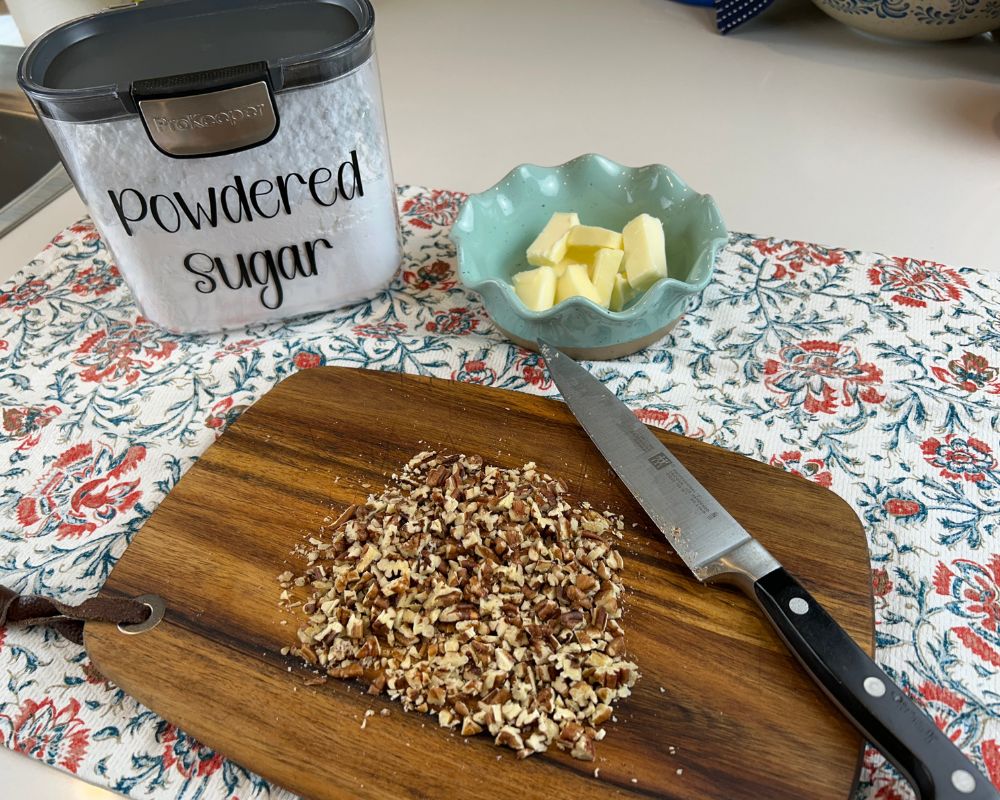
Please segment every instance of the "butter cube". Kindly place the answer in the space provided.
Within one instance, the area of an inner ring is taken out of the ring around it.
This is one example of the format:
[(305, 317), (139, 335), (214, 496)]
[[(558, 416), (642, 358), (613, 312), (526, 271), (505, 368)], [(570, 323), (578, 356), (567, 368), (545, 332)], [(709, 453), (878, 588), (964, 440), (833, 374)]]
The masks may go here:
[(595, 250), (601, 248), (622, 249), (622, 234), (608, 229), (594, 226), (586, 226), (578, 224), (569, 230), (568, 243), (569, 248), (575, 248)]
[(529, 247), (527, 251), (527, 257), (528, 263), (537, 266), (553, 266), (559, 263), (565, 257), (566, 253), (568, 234), (573, 227), (579, 225), (579, 216), (574, 212), (558, 212), (553, 214), (546, 225)]
[(629, 284), (626, 278), (621, 274), (614, 275), (614, 283), (611, 294), (609, 306), (611, 311), (621, 311), (627, 303), (631, 300), (635, 293)]
[(535, 311), (543, 311), (553, 307), (555, 299), (557, 279), (555, 271), (551, 266), (542, 266), (535, 269), (517, 273), (512, 277), (515, 292), (528, 309)]
[(659, 279), (667, 276), (667, 265), (665, 249), (665, 241), (662, 223), (659, 219), (647, 214), (641, 214), (629, 222), (623, 230), (624, 255), (623, 266), (628, 282), (632, 288), (638, 291), (644, 291)]
[(593, 284), (590, 280), (587, 273), (587, 266), (582, 264), (569, 264), (562, 276), (558, 279), (556, 287), (555, 300), (557, 304), (573, 296), (582, 296), (600, 305), (601, 300)]
[(619, 269), (624, 254), (621, 250), (605, 248), (601, 248), (595, 251), (593, 261), (589, 271), (590, 278), (601, 300), (601, 305), (607, 308), (610, 304), (616, 277), (619, 277)]
[(589, 267), (592, 266), (594, 255), (596, 251), (594, 248), (584, 247), (567, 247), (564, 263), (573, 263), (584, 264)]
[(568, 265), (575, 263), (580, 263), (582, 262), (566, 257), (557, 264), (553, 266), (557, 278), (561, 277), (564, 273)]

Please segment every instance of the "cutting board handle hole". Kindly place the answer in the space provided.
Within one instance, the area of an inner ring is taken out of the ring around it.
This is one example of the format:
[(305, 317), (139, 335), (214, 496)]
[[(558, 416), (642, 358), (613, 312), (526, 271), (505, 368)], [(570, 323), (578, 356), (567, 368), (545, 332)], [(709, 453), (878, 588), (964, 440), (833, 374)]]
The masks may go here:
[(146, 619), (140, 622), (131, 624), (119, 623), (117, 627), (122, 633), (131, 635), (144, 633), (156, 627), (163, 618), (165, 611), (165, 601), (158, 595), (152, 594), (140, 595), (135, 600), (142, 603), (149, 609), (150, 613)]

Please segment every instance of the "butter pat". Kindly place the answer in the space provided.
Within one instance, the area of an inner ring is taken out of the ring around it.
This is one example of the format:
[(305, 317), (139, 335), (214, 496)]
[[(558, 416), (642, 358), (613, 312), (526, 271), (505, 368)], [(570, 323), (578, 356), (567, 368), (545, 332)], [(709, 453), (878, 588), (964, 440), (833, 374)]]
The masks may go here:
[(557, 278), (561, 277), (564, 273), (568, 265), (575, 263), (581, 263), (580, 261), (572, 259), (568, 256), (553, 266)]
[(593, 226), (586, 226), (578, 224), (570, 229), (568, 237), (568, 247), (574, 248), (588, 249), (592, 250), (601, 248), (616, 249), (622, 249), (622, 234), (605, 228)]
[(589, 267), (592, 266), (595, 249), (587, 247), (568, 247), (566, 251), (566, 256), (563, 263), (573, 263), (584, 264)]
[(590, 278), (600, 299), (600, 304), (607, 308), (610, 306), (613, 290), (623, 256), (623, 251), (617, 249), (601, 248), (595, 251), (593, 261), (589, 271)]
[(611, 311), (621, 311), (624, 307), (632, 298), (635, 294), (624, 275), (618, 274), (614, 276), (614, 282), (611, 293), (609, 307)]
[(537, 266), (554, 266), (564, 259), (566, 254), (568, 234), (572, 228), (579, 225), (579, 216), (574, 212), (557, 212), (552, 215), (545, 227), (538, 235), (527, 250), (527, 263)]
[(582, 296), (600, 305), (602, 301), (588, 275), (587, 266), (582, 264), (569, 264), (562, 276), (557, 281), (555, 296), (555, 300), (557, 304), (573, 296)]
[(553, 307), (555, 299), (557, 280), (555, 269), (549, 266), (542, 266), (535, 269), (521, 272), (514, 275), (512, 279), (515, 291), (518, 296), (528, 309), (534, 311), (543, 311)]
[(623, 230), (624, 257), (623, 266), (628, 282), (632, 288), (638, 291), (644, 291), (658, 280), (667, 276), (667, 265), (665, 249), (665, 241), (662, 223), (659, 219), (647, 214), (642, 214), (630, 221)]

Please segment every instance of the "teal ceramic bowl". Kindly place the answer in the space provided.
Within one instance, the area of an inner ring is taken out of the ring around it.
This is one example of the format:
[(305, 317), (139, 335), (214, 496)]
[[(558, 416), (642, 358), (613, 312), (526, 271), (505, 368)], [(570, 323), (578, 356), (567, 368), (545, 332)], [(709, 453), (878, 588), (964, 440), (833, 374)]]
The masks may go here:
[[(713, 198), (696, 192), (666, 166), (625, 167), (599, 155), (587, 154), (556, 167), (519, 166), (493, 187), (467, 199), (450, 234), (456, 246), (462, 283), (479, 293), (494, 323), (514, 342), (534, 350), (540, 337), (574, 357), (600, 360), (624, 356), (659, 340), (678, 322), (690, 297), (700, 293), (711, 280), (717, 255), (728, 240), (727, 231)], [(577, 296), (543, 312), (530, 311), (515, 294), (510, 278), (514, 273), (531, 268), (524, 253), (553, 212), (576, 211), (582, 223), (620, 230), (636, 215), (647, 212), (663, 220), (669, 274), (617, 313)]]

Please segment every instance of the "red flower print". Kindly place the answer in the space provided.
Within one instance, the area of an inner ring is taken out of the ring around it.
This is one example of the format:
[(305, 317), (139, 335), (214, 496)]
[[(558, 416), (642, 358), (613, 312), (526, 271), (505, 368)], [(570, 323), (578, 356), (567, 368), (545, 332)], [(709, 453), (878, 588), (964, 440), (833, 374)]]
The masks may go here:
[(926, 517), (926, 507), (920, 502), (911, 498), (892, 497), (887, 499), (884, 503), (883, 507), (888, 515), (898, 518), (907, 518), (916, 517), (922, 519)]
[(538, 353), (527, 351), (522, 351), (515, 365), (516, 369), (520, 370), (527, 383), (536, 387), (541, 390), (546, 390), (552, 387), (553, 383), (544, 365), (544, 361)]
[(163, 766), (165, 770), (174, 769), (187, 780), (198, 777), (205, 777), (213, 774), (223, 765), (223, 757), (202, 744), (191, 736), (180, 731), (174, 726), (168, 723), (162, 723), (156, 737), (163, 745)]
[(21, 311), (43, 300), (46, 292), (50, 286), (44, 281), (36, 278), (19, 285), (8, 291), (0, 292), (0, 308), (8, 308), (12, 311)]
[(0, 714), (0, 720), (4, 721), (9, 729), (9, 738), (5, 743), (2, 728), (0, 728), (0, 743), (4, 743), (13, 750), (38, 759), (50, 765), (57, 765), (75, 774), (87, 752), (90, 732), (79, 715), (80, 702), (74, 698), (61, 708), (57, 708), (53, 700), (47, 697), (40, 702), (29, 699), (24, 701), (12, 717)]
[(952, 562), (955, 572), (943, 562), (938, 563), (934, 578), (934, 585), (938, 594), (953, 597), (958, 605), (948, 605), (951, 612), (976, 620), (986, 629), (995, 633), (1000, 632), (1000, 554), (994, 554), (986, 566), (967, 559), (957, 559)]
[(452, 267), (448, 262), (441, 260), (436, 260), (428, 264), (420, 266), (416, 271), (408, 270), (403, 270), (403, 278), (404, 282), (416, 289), (422, 291), (435, 287), (441, 291), (446, 291), (457, 285)]
[(780, 251), (784, 243), (780, 240), (769, 238), (764, 239), (755, 239), (750, 242), (750, 246), (754, 248), (764, 255), (771, 255)]
[(99, 296), (111, 292), (120, 285), (120, 273), (115, 265), (109, 265), (105, 267), (93, 265), (82, 269), (77, 272), (70, 288), (75, 294)]
[(907, 258), (894, 257), (889, 261), (879, 263), (869, 269), (868, 276), (872, 285), (884, 292), (891, 293), (891, 301), (904, 306), (918, 308), (927, 307), (929, 301), (936, 302), (957, 301), (961, 296), (961, 288), (967, 287), (967, 283), (956, 270), (932, 261), (923, 261)]
[(536, 366), (524, 366), (523, 373), (525, 379), (529, 384), (534, 385), (541, 389), (547, 389), (552, 386), (552, 382), (545, 371), (541, 368)]
[(688, 420), (683, 414), (657, 409), (638, 409), (633, 412), (637, 418), (644, 423), (681, 435), (694, 438), (705, 438), (705, 430), (699, 427), (692, 429)]
[(215, 360), (229, 356), (239, 356), (255, 350), (260, 346), (265, 344), (265, 340), (242, 339), (232, 342), (228, 342), (222, 349), (215, 352), (213, 357)]
[(769, 463), (773, 466), (781, 468), (794, 474), (805, 478), (825, 487), (830, 487), (832, 483), (832, 474), (825, 469), (825, 463), (824, 459), (814, 458), (803, 460), (801, 451), (791, 450), (771, 457)]
[(357, 336), (365, 338), (371, 338), (381, 340), (387, 340), (396, 336), (406, 330), (406, 325), (402, 323), (394, 323), (383, 322), (379, 323), (370, 323), (355, 325), (352, 330)]
[(1000, 743), (996, 740), (984, 740), (981, 746), (981, 753), (988, 778), (994, 786), (1000, 789)]
[(402, 214), (407, 223), (418, 228), (429, 229), (434, 225), (445, 227), (452, 225), (457, 215), (459, 206), (466, 198), (466, 194), (447, 191), (435, 190), (406, 200), (402, 206)]
[(951, 630), (959, 640), (976, 656), (993, 667), (1000, 667), (1000, 652), (970, 627), (957, 627)]
[(949, 736), (953, 741), (957, 741), (961, 735), (961, 729), (954, 724), (962, 724), (957, 718), (967, 702), (959, 695), (945, 687), (925, 680), (916, 688), (916, 700), (932, 718), (939, 729)]
[(948, 434), (943, 442), (933, 437), (924, 441), (920, 447), (928, 464), (939, 469), (942, 476), (954, 480), (964, 479), (971, 482), (980, 483), (986, 481), (988, 474), (998, 465), (990, 447), (981, 441), (972, 437), (965, 438), (957, 434)]
[(62, 413), (60, 408), (54, 404), (48, 407), (34, 406), (3, 408), (2, 416), (3, 440), (21, 440), (16, 450), (23, 451), (28, 450), (40, 441), (43, 429)]
[(465, 362), (460, 369), (452, 372), (451, 377), (454, 380), (477, 384), (490, 385), (496, 380), (496, 371), (486, 365), (485, 361), (481, 360), (470, 360)]
[(1000, 372), (996, 367), (992, 367), (984, 357), (970, 352), (965, 352), (961, 359), (955, 359), (949, 362), (946, 369), (941, 367), (933, 367), (932, 372), (938, 379), (945, 383), (956, 386), (971, 394), (983, 388), (990, 394), (1000, 394)]
[(811, 340), (782, 347), (776, 359), (768, 359), (764, 364), (765, 387), (779, 395), (780, 406), (801, 405), (808, 413), (836, 413), (838, 386), (842, 397), (839, 405), (850, 406), (859, 401), (874, 404), (880, 403), (886, 398), (874, 388), (882, 382), (882, 372), (875, 364), (863, 361), (858, 350), (850, 345), (816, 340)]
[(304, 350), (299, 352), (293, 357), (293, 362), (298, 369), (303, 370), (322, 366), (326, 363), (323, 355), (314, 351)]
[(954, 627), (950, 630), (972, 653), (994, 667), (1000, 667), (1000, 554), (994, 554), (985, 565), (968, 559), (954, 559), (950, 566), (940, 561), (934, 573), (934, 587), (937, 594), (950, 598), (945, 607), (954, 615), (965, 619), (968, 624)]
[(110, 382), (122, 380), (130, 384), (136, 381), (145, 369), (149, 369), (159, 360), (167, 358), (177, 347), (177, 343), (166, 338), (167, 334), (139, 315), (134, 322), (121, 321), (113, 322), (105, 329), (97, 331), (86, 338), (76, 351), (72, 362), (83, 368), (80, 374), (81, 380), (89, 382)]
[(764, 255), (773, 255), (775, 263), (774, 279), (793, 279), (803, 272), (806, 266), (834, 266), (844, 263), (845, 254), (843, 250), (822, 247), (814, 244), (798, 241), (787, 241), (764, 239), (751, 242), (752, 246)]
[(94, 224), (88, 221), (81, 221), (69, 227), (69, 231), (79, 237), (84, 243), (92, 243), (99, 240), (100, 236)]
[(116, 455), (107, 444), (89, 442), (72, 446), (50, 464), (32, 491), (19, 499), (16, 512), (18, 521), (25, 529), (25, 537), (32, 538), (55, 533), (58, 539), (83, 536), (114, 521), (118, 517), (133, 508), (142, 496), (139, 479), (127, 477), (136, 471), (146, 455), (145, 446), (135, 445)]
[(905, 795), (897, 790), (897, 779), (894, 774), (888, 774), (882, 767), (881, 755), (873, 747), (865, 747), (863, 751), (863, 764), (864, 776), (862, 780), (876, 789), (874, 795), (875, 800), (908, 800), (913, 796), (908, 793)]
[(441, 311), (435, 312), (435, 319), (426, 324), (427, 332), (456, 335), (465, 335), (474, 332), (478, 326), (479, 320), (465, 307), (453, 308), (448, 311)]
[(219, 401), (212, 406), (211, 413), (204, 423), (208, 427), (217, 430), (217, 436), (221, 436), (222, 432), (231, 424), (249, 407), (248, 404), (235, 405), (232, 396)]
[(893, 582), (889, 577), (887, 571), (883, 568), (874, 568), (872, 571), (873, 593), (875, 597), (884, 597), (890, 593), (893, 587)]

